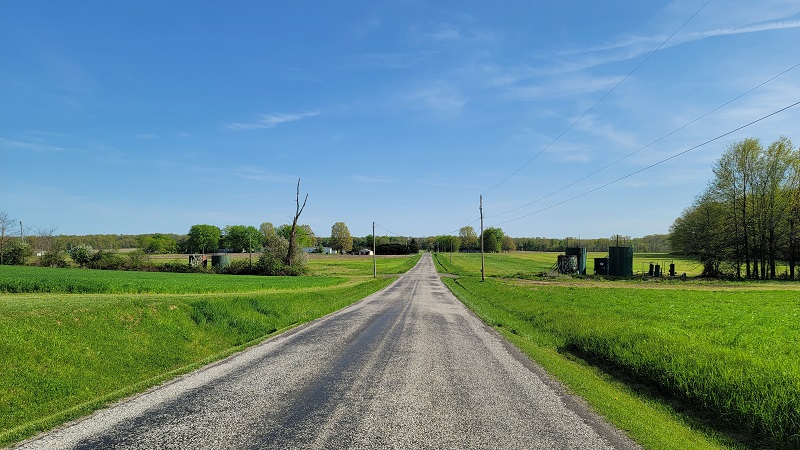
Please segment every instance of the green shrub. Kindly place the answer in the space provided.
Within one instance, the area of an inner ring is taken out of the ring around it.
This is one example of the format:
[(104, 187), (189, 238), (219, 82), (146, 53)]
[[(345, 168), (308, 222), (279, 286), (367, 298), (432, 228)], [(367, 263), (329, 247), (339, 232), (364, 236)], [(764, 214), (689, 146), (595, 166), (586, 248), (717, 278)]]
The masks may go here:
[(87, 266), (94, 269), (109, 270), (124, 270), (128, 268), (128, 261), (121, 255), (115, 252), (101, 251), (93, 254)]
[(66, 254), (60, 251), (50, 251), (43, 254), (38, 261), (38, 265), (44, 267), (63, 268), (68, 266), (68, 263), (66, 259)]
[(92, 255), (93, 250), (89, 246), (85, 245), (80, 245), (75, 247), (70, 250), (70, 256), (74, 262), (80, 266), (84, 267), (90, 262)]
[(25, 259), (33, 255), (33, 249), (25, 242), (18, 239), (13, 239), (4, 246), (3, 251), (4, 252), (3, 259), (4, 264), (11, 265), (22, 265), (25, 263)]

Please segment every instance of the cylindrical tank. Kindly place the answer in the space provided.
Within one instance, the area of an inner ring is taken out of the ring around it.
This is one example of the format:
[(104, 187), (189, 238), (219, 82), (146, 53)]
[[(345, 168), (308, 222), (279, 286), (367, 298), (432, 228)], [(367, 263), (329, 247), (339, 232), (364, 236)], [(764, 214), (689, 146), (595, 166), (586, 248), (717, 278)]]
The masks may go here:
[(611, 276), (633, 276), (633, 248), (628, 246), (629, 247), (609, 247), (609, 270), (608, 274)]
[(220, 254), (222, 255), (212, 255), (212, 266), (222, 268), (228, 267), (230, 263), (230, 259), (229, 256), (225, 254)]
[(577, 269), (577, 273), (584, 275), (586, 274), (587, 256), (587, 252), (585, 247), (567, 247), (565, 250), (565, 254), (569, 256), (573, 255), (577, 257), (577, 262), (578, 266)]

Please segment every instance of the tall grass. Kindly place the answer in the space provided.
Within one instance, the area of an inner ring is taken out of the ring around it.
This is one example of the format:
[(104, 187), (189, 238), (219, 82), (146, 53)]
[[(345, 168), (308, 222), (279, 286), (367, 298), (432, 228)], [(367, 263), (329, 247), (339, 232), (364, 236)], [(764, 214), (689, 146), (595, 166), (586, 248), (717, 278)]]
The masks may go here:
[(646, 384), (699, 410), (715, 416), (729, 427), (741, 430), (755, 439), (765, 438), (775, 448), (800, 448), (800, 300), (795, 291), (770, 290), (644, 289), (527, 285), (490, 279), (483, 283), (474, 277), (446, 281), (452, 290), (487, 322), (540, 345), (599, 361), (604, 365)]

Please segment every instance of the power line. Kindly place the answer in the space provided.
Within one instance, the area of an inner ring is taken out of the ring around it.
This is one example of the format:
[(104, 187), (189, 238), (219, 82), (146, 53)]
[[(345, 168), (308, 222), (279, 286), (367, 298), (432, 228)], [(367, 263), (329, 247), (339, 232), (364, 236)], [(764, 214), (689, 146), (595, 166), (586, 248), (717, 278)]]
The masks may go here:
[(563, 187), (537, 199), (531, 202), (504, 212), (488, 217), (493, 218), (505, 215), (518, 210), (525, 208), (565, 190), (605, 170), (640, 152), (645, 149), (682, 130), (747, 95), (769, 83), (783, 75), (800, 66), (800, 61), (789, 68), (765, 81), (741, 94), (719, 106), (676, 129), (653, 141), (633, 152), (628, 154), (605, 166)]
[(484, 192), (483, 196), (503, 184), (523, 169), (545, 151), (554, 144), (586, 116), (646, 62), (682, 29), (709, 4), (713, 0), (709, 0), (703, 5), (688, 19), (665, 40), (645, 58), (614, 86), (607, 92), (585, 112), (560, 134), (530, 159), (516, 170), (501, 181)]
[(379, 224), (376, 223), (375, 225), (380, 228), (392, 235), (396, 236), (397, 237), (406, 237), (409, 235), (400, 235), (389, 230)]
[(569, 202), (604, 188), (668, 161), (734, 133), (794, 107), (800, 105), (800, 101), (794, 103), (741, 126), (695, 146), (666, 158), (636, 171), (590, 190), (557, 203), (525, 215), (503, 222), (496, 224), (501, 225), (519, 220), (553, 208)]

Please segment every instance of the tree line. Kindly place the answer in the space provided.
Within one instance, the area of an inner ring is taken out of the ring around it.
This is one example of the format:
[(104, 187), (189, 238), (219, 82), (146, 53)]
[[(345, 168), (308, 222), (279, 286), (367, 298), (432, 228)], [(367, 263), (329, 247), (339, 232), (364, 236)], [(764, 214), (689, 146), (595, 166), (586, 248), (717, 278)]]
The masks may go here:
[[(585, 247), (590, 252), (606, 252), (610, 246), (621, 245), (634, 247), (635, 251), (646, 253), (670, 253), (669, 235), (665, 234), (648, 235), (640, 238), (632, 238), (628, 236), (613, 236), (609, 238), (582, 238), (572, 237), (560, 238), (528, 237), (514, 238), (506, 235), (501, 228), (489, 227), (483, 231), (484, 241), (484, 251), (492, 253), (519, 251), (562, 252), (568, 247)], [(464, 226), (459, 231), (459, 235), (444, 235), (428, 238), (423, 248), (431, 251), (480, 252), (480, 238), (472, 226)]]
[[(731, 144), (713, 167), (714, 178), (707, 187), (670, 227), (670, 244), (675, 252), (694, 257), (703, 263), (705, 276), (729, 276), (739, 278), (770, 279), (784, 277), (795, 280), (800, 234), (800, 152), (788, 137), (782, 137), (765, 147), (758, 139), (748, 138)], [(781, 262), (788, 264), (788, 273), (779, 273), (778, 267)]]

